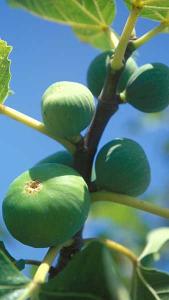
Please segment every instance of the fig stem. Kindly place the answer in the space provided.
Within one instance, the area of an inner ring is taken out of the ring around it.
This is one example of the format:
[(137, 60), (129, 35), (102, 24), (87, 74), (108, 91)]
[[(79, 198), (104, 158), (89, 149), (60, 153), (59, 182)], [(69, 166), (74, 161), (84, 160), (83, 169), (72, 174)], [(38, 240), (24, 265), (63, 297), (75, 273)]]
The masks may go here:
[[(131, 56), (132, 52), (128, 47), (128, 39), (126, 47), (122, 45), (120, 46), (124, 47), (123, 52), (123, 57), (124, 65), (118, 70), (112, 70), (110, 63), (107, 68), (107, 73), (103, 88), (101, 93), (98, 99), (98, 104), (96, 108), (95, 114), (87, 133), (85, 137), (80, 140), (76, 145), (76, 151), (74, 154), (74, 167), (84, 179), (89, 187), (89, 192), (93, 187), (91, 187), (91, 173), (94, 157), (96, 153), (97, 149), (99, 143), (105, 128), (109, 121), (112, 116), (117, 112), (119, 104), (119, 98), (116, 94), (116, 90), (119, 79), (124, 68), (125, 63), (127, 59)], [(65, 249), (60, 253), (60, 257), (59, 262), (55, 269), (55, 271), (51, 273), (51, 277), (53, 277), (63, 269), (67, 265), (69, 261), (75, 253), (81, 250), (82, 242), (82, 235), (83, 227), (77, 234), (77, 240), (78, 242), (76, 247), (76, 240), (74, 237), (74, 242), (70, 248)], [(131, 32), (129, 36), (130, 37), (133, 30), (132, 26)], [(74, 251), (74, 247), (76, 250), (76, 252)]]
[(165, 23), (161, 23), (161, 24), (155, 27), (151, 30), (146, 33), (134, 41), (131, 42), (130, 45), (134, 50), (138, 49), (140, 47), (145, 44), (145, 43), (149, 41), (157, 35), (161, 33), (165, 28), (166, 27)]
[(169, 209), (165, 208), (162, 208), (158, 206), (143, 200), (138, 199), (133, 197), (121, 194), (111, 193), (113, 192), (102, 191), (98, 191), (100, 192), (95, 192), (91, 194), (91, 197), (93, 202), (100, 201), (108, 201), (124, 205), (141, 210), (158, 216), (169, 219)]
[(40, 122), (35, 119), (28, 116), (16, 110), (2, 104), (0, 104), (0, 114), (6, 115), (7, 116), (33, 129), (45, 135), (46, 135), (62, 144), (63, 146), (69, 150), (72, 154), (74, 153), (76, 148), (74, 144), (64, 139), (59, 138), (56, 138), (50, 135), (46, 129), (43, 123)]
[(123, 61), (126, 49), (127, 49), (128, 44), (133, 32), (137, 20), (139, 15), (142, 8), (138, 7), (133, 7), (125, 25), (119, 41), (119, 43), (117, 47), (112, 61), (111, 66), (113, 70), (120, 70), (123, 66)]
[(109, 33), (111, 44), (113, 49), (116, 48), (119, 42), (119, 38), (117, 34), (114, 32), (113, 31), (109, 26)]
[(129, 249), (121, 244), (114, 241), (108, 239), (98, 238), (89, 238), (84, 240), (84, 243), (88, 243), (92, 241), (99, 241), (105, 245), (108, 249), (117, 251), (118, 252), (125, 256), (132, 262), (134, 266), (137, 266), (138, 262), (138, 259), (136, 255)]
[(29, 298), (33, 300), (33, 299), (37, 299), (37, 297), (40, 287), (40, 285), (44, 283), (47, 275), (56, 256), (60, 250), (61, 248), (61, 246), (57, 247), (53, 247), (49, 248), (49, 249), (43, 260), (37, 270), (32, 280), (27, 286), (24, 293), (17, 299), (20, 300), (26, 300)]

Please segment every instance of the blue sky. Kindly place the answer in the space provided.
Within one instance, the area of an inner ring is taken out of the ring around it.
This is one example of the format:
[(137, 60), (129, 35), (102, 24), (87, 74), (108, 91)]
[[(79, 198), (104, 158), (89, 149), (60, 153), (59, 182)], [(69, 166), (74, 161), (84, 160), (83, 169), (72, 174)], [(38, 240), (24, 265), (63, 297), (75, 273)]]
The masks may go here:
[[(57, 81), (65, 80), (78, 82), (86, 84), (86, 72), (90, 61), (100, 52), (89, 45), (79, 42), (69, 27), (45, 21), (29, 14), (24, 11), (11, 9), (4, 0), (1, 0), (0, 21), (0, 37), (8, 42), (13, 48), (11, 55), (12, 64), (11, 68), (12, 72), (12, 76), (11, 87), (15, 94), (8, 99), (6, 104), (41, 121), (41, 97), (46, 88), (51, 84)], [(0, 202), (1, 202), (11, 181), (17, 176), (34, 165), (37, 161), (50, 154), (62, 148), (59, 144), (25, 126), (0, 115), (0, 146), (1, 150), (0, 161), (1, 168), (0, 181)], [(113, 117), (105, 131), (104, 135), (99, 146), (116, 137), (124, 137), (133, 138), (142, 145), (149, 158), (152, 170), (152, 182), (148, 192), (156, 191), (158, 195), (159, 190), (163, 188), (168, 173), (164, 163), (160, 158), (161, 144), (158, 142), (164, 140), (169, 133), (168, 127), (164, 124), (159, 127), (152, 127), (145, 130), (140, 130), (136, 135), (131, 125), (134, 120), (142, 118), (142, 114), (128, 105), (119, 108), (119, 112)], [(161, 62), (169, 65), (169, 58), (168, 54), (169, 46), (169, 40), (168, 35), (163, 34), (155, 38), (146, 45), (142, 47), (136, 55), (137, 61), (139, 65), (151, 62)], [(34, 257), (38, 257), (43, 254), (45, 250), (37, 250), (24, 246), (13, 240), (8, 241), (6, 243), (16, 257), (20, 257), (20, 253), (24, 253), (24, 257), (30, 256)], [(122, 0), (118, 0), (118, 14), (114, 26), (118, 33), (121, 32), (127, 16), (127, 10), (124, 5)], [(138, 23), (138, 35), (153, 27), (156, 23), (141, 19)]]

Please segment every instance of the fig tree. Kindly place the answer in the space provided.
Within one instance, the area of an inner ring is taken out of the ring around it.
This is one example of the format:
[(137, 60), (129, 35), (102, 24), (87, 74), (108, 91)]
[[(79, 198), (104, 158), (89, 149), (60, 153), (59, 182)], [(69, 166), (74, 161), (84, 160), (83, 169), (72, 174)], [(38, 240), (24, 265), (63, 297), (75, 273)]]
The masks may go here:
[(6, 196), (3, 202), (3, 217), (8, 230), (16, 239), (24, 244), (35, 247), (46, 247), (63, 244), (72, 237), (83, 225), (88, 215), (90, 200), (90, 195), (86, 184), (82, 177), (74, 170), (70, 167), (59, 164), (54, 164), (43, 164), (33, 168), (25, 172), (14, 180), (10, 186)]
[(133, 106), (139, 110), (145, 112), (149, 113), (158, 112), (166, 108), (169, 104), (169, 67), (161, 63), (153, 63), (144, 65), (134, 72), (134, 73), (130, 78), (127, 84), (126, 89), (123, 95), (124, 99)]
[(48, 163), (56, 163), (66, 165), (72, 167), (73, 167), (73, 157), (70, 152), (63, 150), (64, 151), (59, 151), (53, 154), (46, 157), (37, 163), (36, 166), (41, 164)]
[[(112, 55), (113, 55), (114, 51), (106, 51), (95, 57), (95, 58), (91, 63), (89, 66), (87, 74), (87, 84), (94, 96), (98, 97), (100, 94), (103, 87), (106, 75), (108, 62)], [(119, 83), (117, 87), (117, 91), (118, 93), (122, 92), (125, 88), (128, 81), (130, 77), (137, 68), (137, 65), (133, 58), (129, 58), (126, 63), (126, 65), (124, 70), (120, 78)]]
[(71, 139), (79, 135), (81, 131), (87, 127), (90, 123), (92, 119), (95, 109), (94, 104), (94, 100), (93, 96), (87, 87), (79, 83), (63, 81), (55, 83), (48, 87), (43, 95), (42, 100), (42, 115), (44, 123), (49, 132), (54, 136)]
[(149, 163), (144, 151), (140, 145), (136, 142), (130, 139), (124, 138), (118, 138), (104, 145), (98, 154), (96, 161), (96, 180), (98, 188), (107, 190), (118, 193), (125, 194), (133, 196), (137, 196), (143, 193), (147, 188), (150, 182), (150, 168)]

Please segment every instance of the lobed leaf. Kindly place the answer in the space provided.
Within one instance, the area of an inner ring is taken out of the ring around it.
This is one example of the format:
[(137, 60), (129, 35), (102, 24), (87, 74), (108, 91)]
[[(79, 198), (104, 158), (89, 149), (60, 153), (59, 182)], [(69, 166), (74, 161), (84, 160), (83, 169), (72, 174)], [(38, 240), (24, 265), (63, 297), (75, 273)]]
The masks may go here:
[(136, 269), (136, 270), (133, 277), (132, 298), (132, 300), (143, 300), (141, 299), (148, 300), (165, 300), (169, 299), (169, 273), (160, 272), (159, 270), (145, 268), (141, 266)]
[(9, 55), (12, 49), (12, 47), (6, 44), (8, 43), (4, 42), (6, 41), (0, 40), (0, 104), (2, 104), (4, 102), (10, 91), (9, 86), (10, 78), (11, 80), (10, 67), (11, 62), (8, 58)]
[[(168, 21), (169, 19), (169, 1), (167, 0), (145, 0), (141, 1), (143, 6), (142, 10), (140, 13), (140, 14), (142, 17), (158, 21)], [(132, 7), (132, 5), (137, 5), (137, 2), (139, 5), (140, 1), (138, 0), (124, 0), (130, 10)]]
[(113, 0), (63, 0), (7, 0), (12, 6), (25, 9), (38, 16), (48, 20), (61, 23), (67, 25), (71, 26), (76, 35), (83, 41), (91, 44), (96, 47), (103, 49), (101, 50), (111, 49), (114, 44), (117, 45), (118, 38), (116, 34), (109, 26), (112, 22), (115, 16), (115, 1)]
[(99, 242), (95, 241), (90, 243), (87, 247), (75, 256), (58, 276), (51, 280), (42, 287), (40, 295), (41, 300), (57, 299), (61, 299), (68, 300), (66, 299), (77, 300), (75, 299), (84, 300), (117, 300), (117, 297), (115, 295), (115, 291), (118, 286), (114, 287), (114, 278), (113, 263), (112, 258), (109, 252), (104, 245)]
[(0, 249), (0, 299), (6, 300), (17, 299), (19, 300), (22, 295), (26, 293), (24, 292), (28, 289), (29, 279), (27, 278), (21, 273), (18, 270), (14, 265), (2, 251)]
[(144, 249), (138, 260), (139, 264), (136, 269), (133, 275), (132, 298), (134, 300), (165, 300), (169, 299), (169, 273), (164, 272), (154, 269), (145, 267), (146, 259), (147, 259), (158, 253), (165, 244), (169, 239), (169, 228), (163, 227), (164, 228), (159, 228), (150, 232), (147, 239), (147, 244)]

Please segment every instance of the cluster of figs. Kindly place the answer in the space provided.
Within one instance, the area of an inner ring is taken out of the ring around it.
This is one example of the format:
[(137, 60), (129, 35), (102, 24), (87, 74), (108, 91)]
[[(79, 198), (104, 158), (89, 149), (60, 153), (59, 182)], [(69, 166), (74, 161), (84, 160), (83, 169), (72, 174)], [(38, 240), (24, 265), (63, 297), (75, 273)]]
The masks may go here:
[[(11, 184), (3, 202), (3, 216), (6, 226), (13, 237), (24, 244), (34, 247), (47, 247), (64, 244), (74, 236), (82, 227), (88, 215), (90, 207), (90, 194), (86, 182), (74, 168), (74, 157), (67, 151), (60, 151), (44, 159), (15, 179)], [(42, 115), (44, 123), (49, 133), (54, 136), (70, 140), (74, 140), (91, 122), (95, 112), (94, 96), (98, 97), (102, 89), (106, 75), (107, 66), (113, 53), (112, 51), (106, 51), (97, 56), (90, 64), (87, 75), (87, 87), (79, 83), (63, 81), (52, 84), (44, 93), (42, 99)], [(96, 173), (95, 184), (98, 190), (104, 190), (132, 196), (137, 196), (145, 192), (150, 182), (151, 175), (149, 162), (143, 149), (137, 142), (127, 138), (116, 138), (103, 146), (97, 155), (94, 168)], [(169, 105), (169, 67), (160, 63), (152, 63), (138, 67), (134, 59), (130, 57), (127, 62), (119, 80), (117, 91), (123, 102), (127, 102), (139, 110), (148, 113), (161, 111)]]

